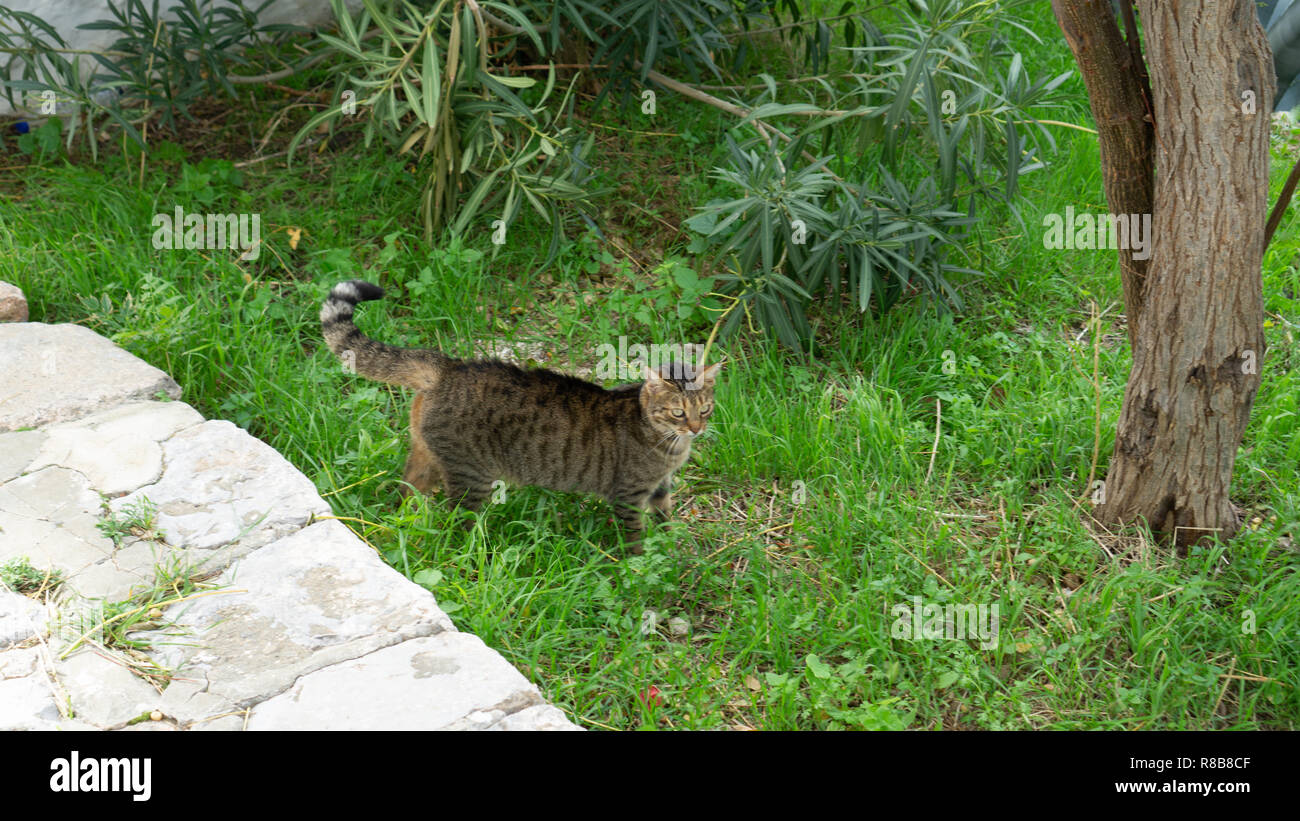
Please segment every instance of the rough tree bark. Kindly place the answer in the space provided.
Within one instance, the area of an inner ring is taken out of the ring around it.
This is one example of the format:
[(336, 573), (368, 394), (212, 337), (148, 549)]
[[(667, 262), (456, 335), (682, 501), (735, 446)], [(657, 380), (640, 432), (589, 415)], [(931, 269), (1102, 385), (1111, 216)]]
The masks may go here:
[[(1112, 15), (1109, 0), (1052, 0), (1053, 8), (1067, 42), (1080, 66), (1096, 124), (1106, 197), (1113, 214), (1153, 214), (1154, 179), (1153, 136), (1149, 84), (1134, 30), (1129, 32), (1132, 42), (1125, 42)], [(1121, 274), (1130, 343), (1136, 349), (1136, 324), (1141, 312), (1149, 259), (1135, 259), (1131, 253), (1120, 253)]]
[[(1225, 539), (1235, 534), (1239, 523), (1229, 498), (1232, 471), (1259, 384), (1264, 347), (1261, 269), (1267, 204), (1269, 111), (1275, 84), (1271, 55), (1251, 0), (1137, 0), (1146, 36), (1156, 148), (1152, 228), (1154, 250), (1135, 304), (1128, 307), (1133, 356), (1102, 501), (1093, 512), (1102, 523), (1144, 522), (1183, 547), (1215, 534)], [(1131, 99), (1115, 101), (1112, 81), (1095, 53), (1079, 60), (1095, 108), (1122, 119), (1121, 104), (1140, 117)], [(1111, 14), (1107, 3), (1090, 0), (1053, 0), (1073, 50), (1084, 22), (1103, 28), (1093, 17)], [(1133, 150), (1104, 156), (1103, 162), (1132, 162)], [(1112, 200), (1116, 213), (1131, 213)], [(1107, 169), (1108, 197), (1112, 170)]]

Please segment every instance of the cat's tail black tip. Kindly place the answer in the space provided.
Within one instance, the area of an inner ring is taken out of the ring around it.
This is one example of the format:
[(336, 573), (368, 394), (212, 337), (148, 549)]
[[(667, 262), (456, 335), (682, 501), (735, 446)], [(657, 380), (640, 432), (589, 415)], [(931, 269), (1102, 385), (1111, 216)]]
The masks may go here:
[(375, 300), (382, 298), (385, 292), (378, 286), (362, 280), (352, 280), (334, 285), (322, 306), (319, 320), (327, 327), (341, 322), (350, 324), (355, 306), (360, 302)]
[(356, 303), (381, 299), (385, 294), (384, 289), (377, 285), (363, 280), (355, 279), (334, 285), (329, 296), (330, 300), (338, 300), (355, 305)]

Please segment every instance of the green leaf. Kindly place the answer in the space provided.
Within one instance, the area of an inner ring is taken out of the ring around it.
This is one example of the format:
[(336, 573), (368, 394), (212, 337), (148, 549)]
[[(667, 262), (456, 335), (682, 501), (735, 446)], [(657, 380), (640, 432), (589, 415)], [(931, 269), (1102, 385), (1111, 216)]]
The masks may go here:
[(363, 5), (374, 21), (382, 30), (390, 42), (401, 42), (402, 38), (394, 31), (392, 19), (379, 8), (375, 0), (363, 0)]
[(537, 84), (537, 79), (524, 76), (519, 77), (504, 75), (499, 76), (488, 73), (486, 76), (499, 83), (506, 86), (519, 89), (530, 88)]
[[(401, 84), (405, 93), (405, 103), (410, 106), (412, 111), (419, 120), (426, 123), (431, 123), (430, 118), (426, 116), (425, 111), (421, 102), (421, 95), (417, 92), (404, 72), (400, 77)], [(395, 125), (400, 125), (400, 123), (395, 123)]]
[(827, 679), (831, 677), (832, 673), (831, 666), (823, 662), (814, 654), (808, 654), (805, 660), (807, 668), (816, 678), (823, 679)]
[(766, 682), (769, 686), (778, 687), (784, 685), (789, 681), (789, 677), (787, 674), (783, 674), (772, 672), (765, 672), (764, 675)]
[(429, 568), (417, 572), (411, 577), (414, 582), (432, 591), (443, 579), (443, 574), (439, 569)]
[[(534, 23), (511, 4), (498, 2), (489, 2), (484, 5), (493, 11), (504, 15), (513, 18), (518, 25), (533, 42), (539, 53), (547, 53)], [(556, 21), (552, 20), (552, 26), (556, 25)]]
[(435, 124), (439, 118), (439, 104), (441, 92), (441, 81), (438, 51), (434, 37), (430, 35), (425, 39), (424, 62), (422, 69), (422, 89), (424, 110), (430, 124)]
[(808, 103), (782, 104), (774, 102), (761, 105), (751, 110), (743, 122), (789, 114), (817, 113), (821, 111), (817, 106)]

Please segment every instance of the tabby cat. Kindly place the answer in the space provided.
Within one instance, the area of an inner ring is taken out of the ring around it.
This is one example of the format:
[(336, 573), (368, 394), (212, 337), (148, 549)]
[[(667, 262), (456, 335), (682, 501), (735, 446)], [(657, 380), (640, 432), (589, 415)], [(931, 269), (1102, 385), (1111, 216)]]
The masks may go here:
[(439, 484), (452, 502), (476, 511), (492, 492), (494, 480), (602, 495), (613, 504), (624, 527), (629, 550), (639, 554), (643, 529), (642, 513), (650, 508), (662, 520), (671, 512), (671, 477), (689, 457), (692, 440), (703, 432), (713, 411), (715, 381), (721, 362), (702, 369), (676, 362), (656, 370), (645, 369), (645, 381), (609, 389), (546, 369), (525, 370), (497, 360), (457, 360), (432, 349), (402, 349), (363, 336), (352, 321), (356, 303), (380, 299), (385, 291), (373, 284), (356, 279), (334, 286), (320, 313), (324, 338), (331, 350), (360, 375), (380, 381), (407, 386), (417, 391), (410, 413), (411, 450), (404, 471), (405, 482), (426, 494)]

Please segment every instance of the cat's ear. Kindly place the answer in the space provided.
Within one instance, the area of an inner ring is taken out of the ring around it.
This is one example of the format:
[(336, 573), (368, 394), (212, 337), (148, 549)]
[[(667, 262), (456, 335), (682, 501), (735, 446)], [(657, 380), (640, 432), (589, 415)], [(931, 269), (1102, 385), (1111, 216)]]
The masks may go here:
[(662, 387), (666, 385), (666, 381), (657, 370), (650, 367), (644, 363), (640, 363), (641, 375), (647, 385), (653, 388)]
[(725, 362), (718, 362), (704, 369), (698, 373), (692, 381), (692, 385), (697, 389), (710, 388), (715, 385), (717, 373)]

